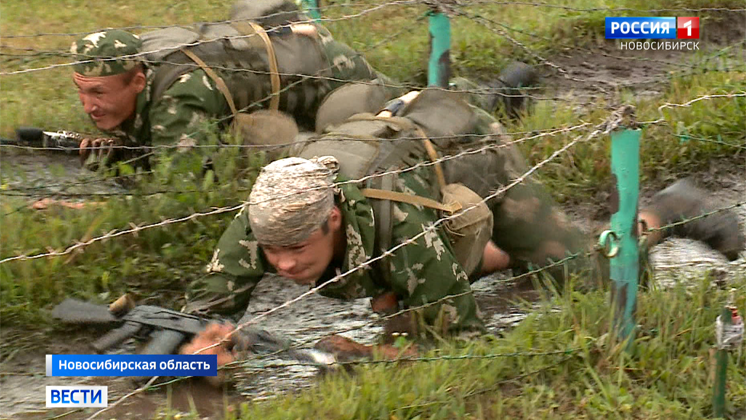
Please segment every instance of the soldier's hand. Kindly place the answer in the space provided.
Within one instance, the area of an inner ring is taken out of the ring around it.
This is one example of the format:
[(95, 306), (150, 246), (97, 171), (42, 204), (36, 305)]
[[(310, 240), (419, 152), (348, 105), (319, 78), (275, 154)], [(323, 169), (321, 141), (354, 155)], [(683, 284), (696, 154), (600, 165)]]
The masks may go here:
[(199, 333), (187, 344), (181, 347), (179, 354), (193, 354), (199, 350), (199, 354), (216, 354), (218, 366), (222, 366), (235, 360), (235, 357), (232, 351), (234, 345), (231, 337), (226, 340), (226, 336), (233, 331), (235, 327), (230, 324), (210, 323), (204, 330)]
[(112, 158), (120, 144), (117, 139), (107, 138), (102, 138), (90, 139), (86, 138), (81, 141), (79, 148), (79, 153), (82, 166), (92, 171), (96, 171), (103, 166), (107, 166), (112, 162)]

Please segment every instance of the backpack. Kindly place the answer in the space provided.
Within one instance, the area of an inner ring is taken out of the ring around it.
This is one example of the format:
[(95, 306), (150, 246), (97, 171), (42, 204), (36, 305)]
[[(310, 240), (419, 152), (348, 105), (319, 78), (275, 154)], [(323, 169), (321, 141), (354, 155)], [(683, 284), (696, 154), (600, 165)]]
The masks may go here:
[[(225, 97), (234, 116), (234, 126), (252, 122), (242, 114), (262, 109), (281, 110), (299, 119), (312, 120), (319, 102), (331, 89), (328, 79), (332, 75), (329, 62), (317, 36), (298, 34), (291, 31), (267, 32), (267, 30), (302, 20), (302, 15), (291, 2), (279, 0), (245, 0), (234, 3), (230, 22), (206, 23), (183, 27), (171, 27), (140, 34), (146, 61), (154, 64), (155, 73), (151, 90), (151, 100), (158, 100), (179, 77), (200, 67), (211, 77)], [(222, 78), (214, 69), (236, 70), (222, 72)], [(263, 13), (272, 18), (262, 20), (258, 13)], [(267, 25), (266, 27), (249, 19), (254, 19)]]
[[(477, 267), (492, 233), (493, 220), (492, 213), (478, 194), (461, 184), (447, 184), (438, 162), (434, 166), (439, 185), (432, 187), (430, 198), (393, 191), (397, 174), (388, 172), (416, 165), (427, 155), (433, 162), (438, 160), (436, 145), (443, 149), (461, 141), (457, 134), (468, 133), (469, 124), (473, 124), (473, 113), (468, 105), (452, 93), (428, 88), (409, 103), (404, 105), (395, 116), (385, 117), (368, 112), (360, 113), (348, 118), (343, 123), (327, 125), (323, 136), (311, 141), (295, 144), (291, 155), (308, 158), (330, 155), (338, 159), (341, 174), (350, 179), (362, 179), (374, 174), (385, 174), (366, 179), (361, 192), (371, 200), (376, 222), (376, 248), (385, 251), (391, 247), (392, 217), (392, 201), (404, 202), (437, 209), (441, 217), (449, 217), (443, 224), (457, 259), (467, 273), (471, 274)], [(370, 109), (375, 105), (366, 98), (358, 98), (365, 103), (342, 106), (334, 101), (335, 89), (322, 104), (318, 114), (326, 114), (325, 104), (331, 104), (343, 113), (348, 109)], [(355, 97), (346, 90), (339, 96), (351, 101)], [(335, 119), (325, 116), (330, 122)]]

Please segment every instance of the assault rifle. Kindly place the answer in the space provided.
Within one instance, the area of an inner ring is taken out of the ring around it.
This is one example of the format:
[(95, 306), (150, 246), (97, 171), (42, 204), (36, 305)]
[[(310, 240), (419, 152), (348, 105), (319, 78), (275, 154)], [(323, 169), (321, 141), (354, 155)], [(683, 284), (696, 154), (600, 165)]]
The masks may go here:
[(7, 145), (36, 148), (48, 150), (63, 151), (67, 153), (78, 153), (80, 143), (83, 138), (82, 134), (68, 131), (59, 131), (53, 132), (31, 127), (20, 127), (15, 130), (16, 136), (15, 140), (11, 139), (0, 138), (0, 145)]
[[(52, 316), (66, 323), (118, 327), (92, 343), (93, 349), (100, 353), (120, 344), (131, 336), (151, 338), (139, 354), (172, 354), (178, 351), (179, 346), (204, 329), (211, 320), (155, 306), (145, 305), (135, 306), (132, 299), (125, 295), (108, 307), (70, 298), (65, 300), (53, 309)], [(334, 355), (314, 349), (293, 349), (291, 341), (254, 326), (247, 326), (235, 334), (242, 334), (242, 342), (246, 342), (250, 351), (254, 353), (277, 353), (278, 357), (287, 357), (321, 367), (331, 367), (336, 361)]]

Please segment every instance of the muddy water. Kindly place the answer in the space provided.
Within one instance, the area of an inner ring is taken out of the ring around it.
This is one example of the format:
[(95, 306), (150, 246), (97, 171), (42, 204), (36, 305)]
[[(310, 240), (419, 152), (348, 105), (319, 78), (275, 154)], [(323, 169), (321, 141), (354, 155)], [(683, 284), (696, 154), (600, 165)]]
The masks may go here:
[[(95, 413), (95, 409), (76, 411), (44, 409), (44, 386), (51, 385), (87, 384), (109, 386), (110, 405), (137, 387), (127, 378), (48, 378), (44, 376), (44, 355), (52, 353), (86, 353), (90, 351), (85, 343), (98, 333), (89, 329), (61, 336), (57, 334), (26, 336), (17, 331), (2, 331), (0, 371), (0, 418), (39, 419), (63, 415), (67, 419), (84, 419)], [(199, 381), (182, 381), (172, 386), (134, 395), (96, 418), (151, 418), (167, 404), (178, 412), (188, 412), (194, 406), (204, 418), (221, 418), (227, 406), (241, 401), (267, 399), (285, 393), (313, 386), (319, 376), (319, 369), (278, 358), (245, 360), (232, 374), (235, 384), (229, 389), (214, 389)], [(313, 295), (267, 317), (261, 325), (272, 332), (286, 336), (307, 347), (328, 334), (339, 333), (362, 343), (373, 343), (382, 331), (377, 316), (370, 309), (368, 300), (344, 302)], [(746, 262), (743, 257), (735, 262), (728, 262), (719, 254), (696, 242), (682, 239), (670, 239), (654, 249), (652, 255), (658, 284), (665, 287), (688, 278), (699, 278), (708, 273), (715, 273), (724, 284), (735, 276), (746, 276)], [(476, 281), (473, 288), (489, 329), (497, 333), (518, 323), (526, 316), (525, 308), (540, 299), (540, 293), (526, 288), (506, 285), (504, 281), (509, 272)], [(3, 181), (12, 185), (32, 185), (70, 190), (69, 182), (90, 179), (90, 175), (80, 172), (75, 160), (44, 155), (40, 157), (27, 156), (3, 162)], [(249, 309), (252, 315), (258, 315), (304, 293), (307, 289), (280, 278), (269, 278), (259, 284)], [(727, 205), (746, 199), (746, 181), (743, 174), (714, 176), (703, 180), (722, 205)], [(120, 187), (104, 182), (85, 182), (89, 191), (117, 191)], [(737, 208), (742, 225), (746, 227), (746, 207)], [(8, 178), (8, 173), (34, 173), (26, 178)], [(133, 352), (135, 343), (129, 343), (118, 351)], [(49, 187), (51, 177), (63, 186)], [(586, 217), (580, 212), (575, 212), (577, 218)], [(9, 165), (18, 171), (8, 171)], [(42, 172), (30, 171), (42, 167)]]
[(9, 194), (23, 194), (31, 198), (41, 198), (53, 196), (60, 194), (82, 194), (125, 193), (126, 190), (111, 180), (104, 179), (89, 171), (81, 168), (78, 156), (61, 152), (28, 152), (0, 147), (0, 178)]

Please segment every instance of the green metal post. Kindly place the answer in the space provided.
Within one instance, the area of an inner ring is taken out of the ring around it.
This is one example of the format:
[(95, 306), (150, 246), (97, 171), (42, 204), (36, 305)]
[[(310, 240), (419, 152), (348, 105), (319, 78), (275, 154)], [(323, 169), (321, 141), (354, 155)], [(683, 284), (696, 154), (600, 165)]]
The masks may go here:
[[(713, 389), (713, 413), (716, 418), (722, 418), (725, 414), (725, 398), (727, 365), (728, 363), (728, 350), (719, 345), (716, 354), (715, 382)], [(730, 307), (725, 307), (722, 311), (720, 317), (724, 325), (732, 325), (732, 313)]]
[(617, 238), (619, 252), (610, 260), (610, 276), (613, 282), (612, 297), (612, 305), (614, 305), (614, 324), (621, 340), (629, 339), (628, 344), (633, 342), (636, 323), (635, 316), (639, 269), (638, 222), (639, 168), (639, 149), (641, 130), (625, 130), (614, 130), (611, 135), (611, 168), (615, 188), (611, 197), (611, 229)]
[(303, 8), (309, 15), (314, 21), (318, 21), (321, 17), (319, 9), (319, 5), (318, 0), (299, 0)]
[(447, 88), (450, 75), (450, 45), (451, 41), (450, 24), (448, 17), (444, 14), (436, 11), (429, 11), (430, 55), (428, 69), (428, 86), (434, 86)]

